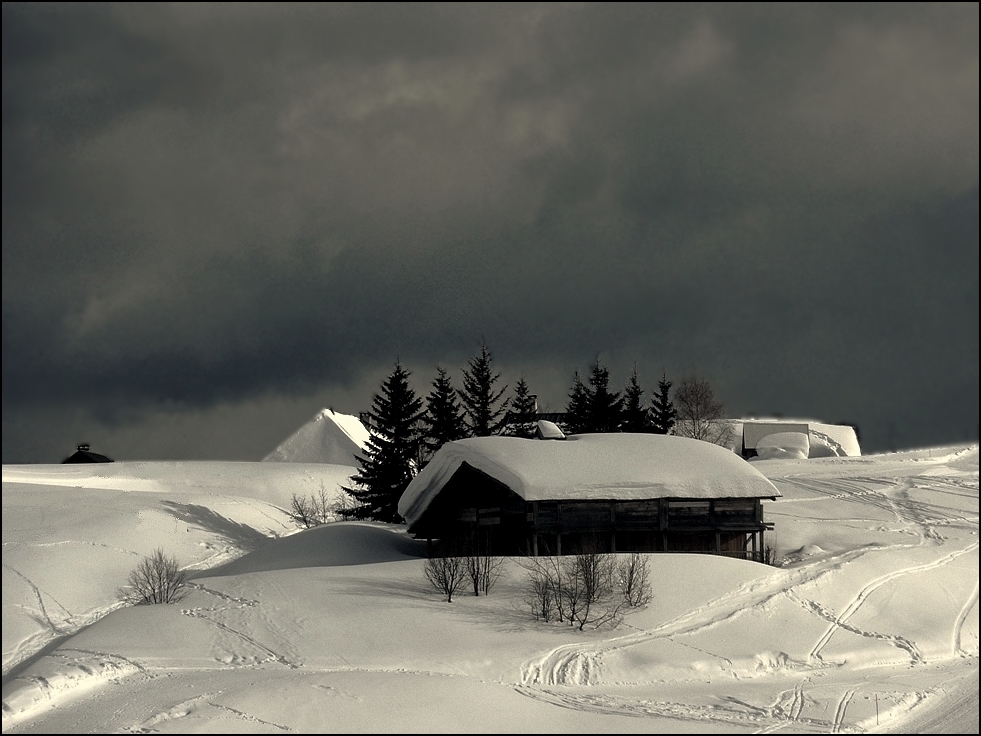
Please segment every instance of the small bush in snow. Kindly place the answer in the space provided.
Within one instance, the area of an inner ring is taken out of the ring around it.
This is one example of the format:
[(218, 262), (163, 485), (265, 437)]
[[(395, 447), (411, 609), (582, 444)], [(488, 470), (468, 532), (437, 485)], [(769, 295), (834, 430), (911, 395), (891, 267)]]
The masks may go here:
[(482, 593), (487, 596), (501, 575), (504, 558), (490, 554), (490, 546), (487, 539), (476, 533), (468, 536), (463, 544), (462, 555), (464, 559), (466, 572), (472, 584), (474, 595), (478, 596)]
[(652, 595), (649, 577), (648, 557), (637, 553), (631, 553), (620, 558), (616, 566), (616, 583), (623, 595), (624, 601), (631, 607), (641, 606), (650, 602)]
[(535, 617), (546, 622), (555, 619), (583, 629), (588, 625), (594, 628), (607, 624), (614, 628), (622, 621), (622, 608), (627, 603), (621, 589), (613, 556), (608, 554), (588, 553), (564, 557), (548, 556), (531, 558), (524, 566), (528, 572), (527, 600)]
[(118, 594), (121, 601), (136, 605), (147, 604), (172, 603), (179, 601), (186, 595), (186, 573), (180, 570), (176, 559), (165, 555), (161, 549), (157, 549), (151, 556), (145, 557), (129, 575), (126, 586), (119, 589)]
[(463, 584), (467, 576), (465, 558), (455, 557), (431, 557), (426, 560), (425, 574), (433, 588), (447, 596), (447, 602), (452, 602), (452, 596)]
[(292, 494), (290, 517), (299, 525), (308, 528), (324, 524), (334, 519), (337, 508), (337, 502), (332, 503), (329, 499), (329, 495), (321, 481), (318, 495), (311, 494), (309, 497)]

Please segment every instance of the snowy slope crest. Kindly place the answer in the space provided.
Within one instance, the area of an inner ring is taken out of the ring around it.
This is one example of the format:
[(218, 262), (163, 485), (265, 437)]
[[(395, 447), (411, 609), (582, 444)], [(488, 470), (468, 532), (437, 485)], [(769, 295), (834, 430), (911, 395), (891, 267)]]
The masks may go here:
[(369, 432), (356, 416), (337, 413), (330, 409), (325, 408), (264, 458), (263, 462), (325, 463), (357, 467), (359, 457), (368, 440)]

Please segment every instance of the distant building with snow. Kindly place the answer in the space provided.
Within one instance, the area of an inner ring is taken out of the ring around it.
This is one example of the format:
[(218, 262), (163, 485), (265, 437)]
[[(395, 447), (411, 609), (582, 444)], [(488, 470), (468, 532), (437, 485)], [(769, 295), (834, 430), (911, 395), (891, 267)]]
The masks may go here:
[(758, 457), (762, 459), (785, 457), (811, 458), (820, 457), (857, 457), (862, 455), (855, 426), (844, 424), (828, 424), (810, 420), (774, 419), (742, 419), (733, 421), (737, 439), (735, 450), (747, 459)]
[(104, 463), (113, 462), (113, 460), (104, 455), (97, 453), (91, 451), (89, 444), (79, 444), (75, 453), (62, 461), (62, 464), (93, 463)]
[(465, 439), (445, 444), (408, 486), (397, 507), (413, 537), (424, 538), (450, 552), (476, 540), (496, 554), (513, 555), (563, 554), (584, 552), (667, 551), (712, 552), (762, 560), (764, 531), (773, 527), (764, 521), (761, 501), (781, 496), (775, 486), (753, 467), (728, 450), (709, 443), (679, 437), (650, 434), (591, 434), (560, 437), (547, 430), (538, 435), (550, 440), (497, 436)]
[(316, 415), (262, 460), (268, 462), (323, 463), (357, 467), (359, 458), (369, 438), (369, 431), (357, 417), (336, 412), (326, 407)]

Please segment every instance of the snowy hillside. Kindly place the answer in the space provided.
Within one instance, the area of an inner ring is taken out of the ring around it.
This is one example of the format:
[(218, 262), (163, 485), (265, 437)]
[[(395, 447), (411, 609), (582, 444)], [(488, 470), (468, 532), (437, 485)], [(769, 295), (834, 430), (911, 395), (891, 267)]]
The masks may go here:
[[(334, 476), (317, 476), (314, 467), (272, 463), (147, 464), (74, 468), (3, 466), (3, 733), (97, 732), (468, 732), (472, 731), (642, 733), (978, 732), (978, 450), (976, 446), (863, 457), (757, 461), (752, 465), (775, 484), (783, 496), (765, 506), (779, 567), (706, 555), (652, 554), (654, 600), (615, 629), (578, 630), (534, 621), (525, 603), (525, 572), (515, 559), (488, 597), (456, 596), (450, 605), (428, 587), (423, 574), (425, 544), (407, 538), (403, 527), (346, 521), (292, 534), (281, 505), (293, 488), (314, 489)], [(114, 609), (112, 594), (140, 555), (159, 546), (197, 569), (188, 598), (174, 605)], [(263, 475), (295, 466), (298, 475)]]

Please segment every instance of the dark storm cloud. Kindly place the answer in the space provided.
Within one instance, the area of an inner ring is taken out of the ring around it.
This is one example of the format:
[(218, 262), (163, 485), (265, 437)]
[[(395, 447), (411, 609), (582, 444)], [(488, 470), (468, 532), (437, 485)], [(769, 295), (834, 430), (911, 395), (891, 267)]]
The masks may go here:
[(860, 422), (868, 447), (943, 442), (977, 436), (978, 377), (978, 5), (712, 6), (646, 4), (621, 6), (12, 6), (3, 7), (3, 461), (43, 460), (36, 448), (56, 406), (97, 413), (101, 426), (130, 427), (135, 417), (267, 401), (269, 396), (347, 395), (353, 412), (371, 402), (365, 383), (399, 358), (415, 366), (421, 391), (435, 362), (461, 367), (483, 337), (507, 372), (541, 378), (535, 389), (553, 408), (563, 404), (571, 373), (601, 355), (621, 383), (636, 360), (649, 387), (662, 371), (706, 370), (733, 412), (778, 412)]

